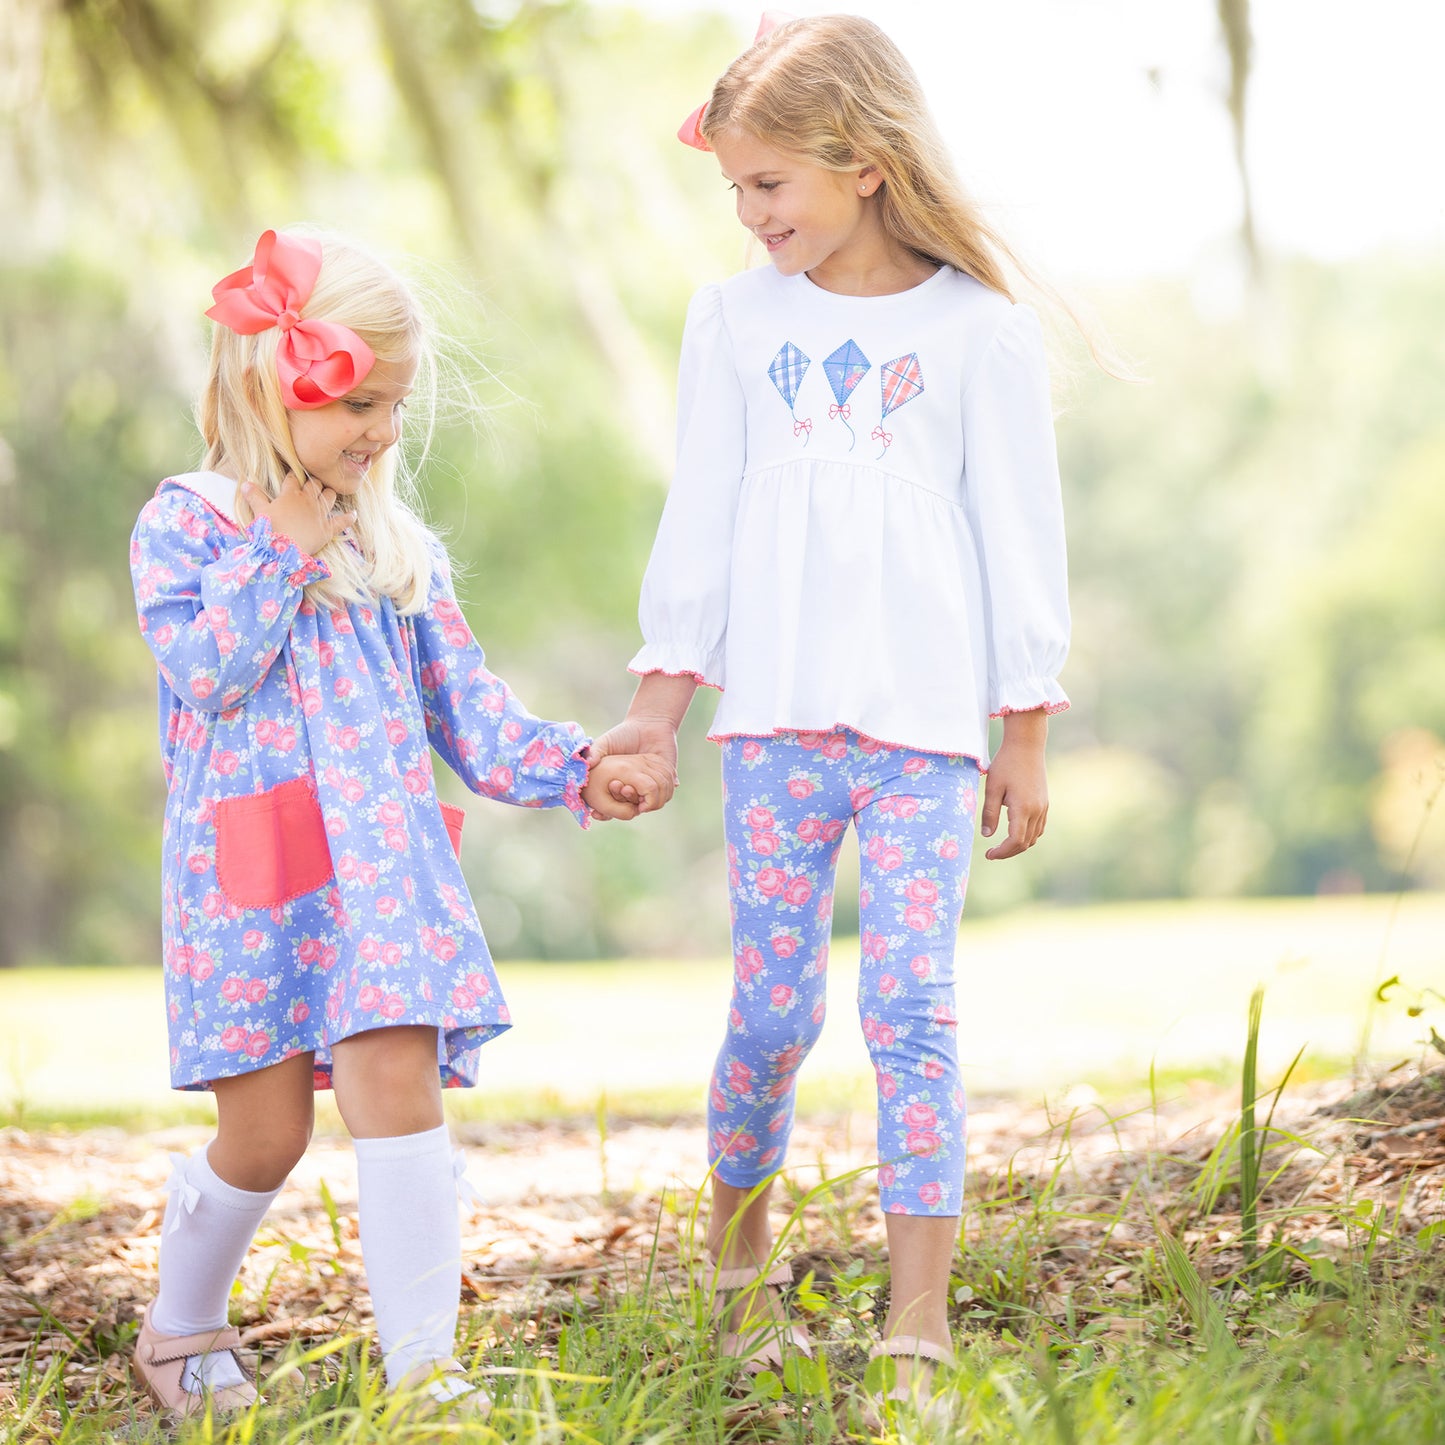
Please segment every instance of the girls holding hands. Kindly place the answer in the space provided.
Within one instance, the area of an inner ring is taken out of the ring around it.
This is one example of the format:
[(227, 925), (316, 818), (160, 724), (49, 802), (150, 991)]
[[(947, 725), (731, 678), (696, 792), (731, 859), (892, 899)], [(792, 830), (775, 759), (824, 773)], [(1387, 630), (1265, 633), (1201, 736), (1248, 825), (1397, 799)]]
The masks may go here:
[(267, 231), (249, 265), (216, 285), (212, 359), (197, 413), (206, 448), (202, 470), (168, 478), (140, 513), (130, 559), (142, 631), (159, 665), (160, 741), (168, 789), (163, 836), (163, 941), (173, 1086), (216, 1093), (219, 1131), (208, 1148), (175, 1162), (162, 1236), (159, 1293), (145, 1314), (134, 1367), (158, 1404), (177, 1415), (242, 1407), (256, 1398), (225, 1314), (231, 1287), (259, 1222), (311, 1136), (314, 1090), (330, 1087), (357, 1148), (360, 1238), (390, 1387), (415, 1386), (440, 1407), (484, 1415), (489, 1401), (452, 1357), (460, 1291), (459, 1170), (443, 1119), (441, 1088), (473, 1084), (479, 1047), (511, 1023), (456, 856), (461, 816), (436, 799), (431, 748), (478, 794), (525, 807), (564, 807), (582, 824), (665, 804), (674, 783), (671, 761), (610, 756), (589, 767), (589, 740), (578, 725), (536, 719), (488, 669), (453, 594), (444, 548), (408, 504), (399, 447), (405, 406), (430, 357), (426, 318), (400, 277), (342, 240)]
[[(714, 1285), (728, 1303), (723, 1348), (755, 1369), (811, 1345), (772, 1287), (790, 1276), (772, 1262), (767, 1183), (785, 1161), (798, 1067), (821, 1029), (835, 864), (847, 824), (857, 827), (862, 861), (860, 1017), (877, 1076), (879, 1181), (892, 1271), (890, 1307), (875, 1354), (895, 1357), (900, 1399), (952, 1358), (946, 1304), (963, 1197), (965, 1118), (955, 1039), (954, 953), (983, 772), (983, 836), (1009, 825), (987, 857), (1012, 858), (1037, 842), (1046, 823), (1045, 720), (1069, 704), (1056, 679), (1069, 642), (1064, 538), (1044, 347), (1036, 313), (1012, 300), (1002, 265), (1010, 257), (962, 193), (909, 64), (875, 25), (834, 15), (765, 27), (684, 126), (680, 138), (715, 155), (743, 225), (765, 246), (771, 264), (698, 291), (688, 313), (680, 370), (678, 464), (642, 589), (643, 647), (630, 666), (642, 676), (628, 719), (606, 738), (612, 745), (675, 757), (675, 730), (699, 684), (723, 690), (711, 734), (721, 745), (736, 984), (709, 1094)], [(989, 717), (1003, 718), (1003, 742), (989, 763)]]

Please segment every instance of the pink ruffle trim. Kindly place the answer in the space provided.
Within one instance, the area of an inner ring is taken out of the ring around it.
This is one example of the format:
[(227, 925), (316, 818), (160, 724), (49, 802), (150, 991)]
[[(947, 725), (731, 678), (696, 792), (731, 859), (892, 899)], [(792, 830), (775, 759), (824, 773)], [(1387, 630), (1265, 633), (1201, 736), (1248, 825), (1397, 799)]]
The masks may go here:
[(1010, 715), (1043, 710), (1049, 717), (1064, 712), (1072, 706), (1068, 700), (1063, 702), (1045, 703), (1026, 708), (1004, 708), (997, 712), (990, 713), (990, 719), (1000, 719)]
[(701, 674), (692, 670), (672, 671), (661, 668), (653, 668), (640, 671), (629, 667), (628, 671), (633, 675), (641, 677), (657, 674), (672, 677), (693, 677), (698, 685), (719, 691), (723, 691), (722, 685), (709, 681)]

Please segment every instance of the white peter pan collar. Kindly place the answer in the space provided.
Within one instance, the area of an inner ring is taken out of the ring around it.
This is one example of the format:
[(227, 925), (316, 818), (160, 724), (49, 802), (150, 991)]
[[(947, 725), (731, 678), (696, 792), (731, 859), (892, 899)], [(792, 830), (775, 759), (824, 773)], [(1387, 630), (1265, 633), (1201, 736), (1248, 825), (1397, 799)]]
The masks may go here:
[(169, 479), (175, 484), (193, 493), (233, 525), (240, 526), (236, 503), (239, 484), (227, 477), (211, 471), (204, 471), (175, 476)]

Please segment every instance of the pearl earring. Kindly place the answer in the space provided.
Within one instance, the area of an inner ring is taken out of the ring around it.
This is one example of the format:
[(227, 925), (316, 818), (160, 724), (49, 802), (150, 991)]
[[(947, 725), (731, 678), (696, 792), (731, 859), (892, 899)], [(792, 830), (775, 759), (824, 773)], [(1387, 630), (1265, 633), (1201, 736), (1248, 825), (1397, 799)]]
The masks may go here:
[(866, 186), (859, 186), (859, 192), (860, 196), (867, 196), (868, 192)]

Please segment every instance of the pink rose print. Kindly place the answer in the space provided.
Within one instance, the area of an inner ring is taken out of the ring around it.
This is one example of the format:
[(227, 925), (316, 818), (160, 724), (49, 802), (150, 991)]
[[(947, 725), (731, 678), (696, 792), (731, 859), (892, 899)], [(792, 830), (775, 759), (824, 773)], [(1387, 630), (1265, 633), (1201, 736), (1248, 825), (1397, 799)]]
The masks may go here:
[(246, 984), (245, 997), (247, 1002), (253, 1004), (264, 1002), (268, 996), (269, 990), (268, 985), (264, 979), (252, 979)]
[(899, 987), (899, 981), (892, 975), (886, 973), (880, 976), (877, 985), (877, 992), (884, 997), (891, 996)]
[(896, 1042), (896, 1032), (892, 1024), (885, 1022), (878, 1023), (876, 1039), (880, 1047), (889, 1048)]
[(754, 806), (747, 812), (747, 822), (750, 828), (757, 830), (770, 831), (775, 825), (775, 820), (773, 812), (765, 806)]
[(921, 1066), (921, 1072), (924, 1078), (932, 1081), (942, 1078), (945, 1071), (942, 1063), (935, 1056), (924, 1060)]
[(795, 936), (788, 934), (774, 935), (771, 941), (771, 945), (775, 954), (782, 958), (792, 957), (796, 952), (799, 943)]
[(907, 1106), (903, 1112), (903, 1122), (913, 1129), (933, 1129), (937, 1124), (937, 1115), (932, 1106), (921, 1102), (916, 1102)]
[(927, 979), (931, 975), (933, 968), (933, 961), (929, 955), (918, 955), (911, 960), (910, 968), (914, 975), (921, 979)]
[(881, 870), (892, 871), (903, 865), (905, 859), (903, 851), (895, 845), (889, 845), (881, 851), (878, 862)]
[(811, 817), (801, 820), (796, 827), (796, 836), (805, 843), (810, 843), (818, 840), (822, 833), (823, 825), (821, 820)]
[(291, 1008), (290, 1015), (291, 1022), (298, 1024), (306, 1021), (310, 1015), (310, 1006), (304, 1002), (295, 1002)]
[(243, 934), (242, 947), (249, 952), (259, 951), (265, 942), (265, 935), (256, 929), (250, 929)]
[(357, 999), (357, 1007), (364, 1012), (371, 1012), (376, 1010), (382, 1002), (384, 996), (381, 990), (373, 985), (365, 985), (360, 989)]
[(877, 1080), (880, 1097), (886, 1100), (890, 1100), (896, 1095), (898, 1087), (897, 1080), (891, 1073), (879, 1072)]
[(938, 845), (937, 852), (939, 857), (946, 860), (958, 858), (960, 851), (959, 843), (951, 837), (945, 837)]
[(933, 909), (919, 904), (907, 906), (903, 914), (903, 921), (908, 927), (921, 932), (931, 931), (936, 923), (936, 915)]
[(821, 1025), (824, 1021), (826, 1009), (826, 997), (820, 997), (814, 1006), (811, 1016), (811, 1021), (816, 1025)]
[(768, 832), (755, 832), (751, 835), (750, 847), (753, 852), (766, 856), (774, 854), (781, 844), (781, 840), (776, 834)]
[(393, 1020), (401, 1018), (406, 1011), (406, 1005), (404, 999), (399, 994), (391, 994), (386, 997), (379, 1007), (379, 1012), (385, 1017)]
[(878, 1180), (881, 1188), (886, 1189), (892, 1188), (896, 1181), (896, 1171), (894, 1166), (890, 1164), (884, 1164), (879, 1167)]
[(758, 891), (766, 897), (780, 897), (789, 886), (789, 879), (783, 871), (775, 867), (769, 867), (759, 870), (755, 881)]
[(192, 963), (189, 970), (190, 975), (197, 983), (203, 983), (209, 979), (215, 971), (213, 961), (207, 953), (200, 953)]
[(801, 1043), (794, 1043), (778, 1053), (774, 1061), (774, 1067), (779, 1074), (791, 1074), (799, 1067), (806, 1053), (806, 1047)]
[(909, 1130), (904, 1144), (909, 1153), (921, 1158), (929, 1158), (941, 1148), (942, 1141), (938, 1134), (930, 1130)]
[(233, 975), (225, 979), (221, 987), (221, 993), (228, 1002), (238, 1002), (243, 999), (245, 990), (244, 981), (238, 976)]
[(916, 755), (907, 759), (902, 767), (904, 772), (911, 775), (926, 772), (930, 765), (926, 759)]
[(221, 1034), (220, 1041), (222, 1048), (229, 1052), (238, 1052), (246, 1046), (248, 1039), (248, 1031), (238, 1026), (232, 1026), (225, 1029)]
[(742, 753), (745, 760), (755, 761), (762, 757), (763, 751), (762, 747), (759, 743), (750, 740), (744, 743)]
[(838, 761), (847, 757), (848, 745), (846, 739), (841, 735), (835, 735), (826, 739), (819, 749), (823, 756), (833, 761)]
[(812, 886), (806, 877), (799, 875), (789, 879), (783, 892), (783, 896), (786, 902), (796, 907), (800, 907), (805, 904), (812, 895)]
[(398, 900), (389, 894), (377, 898), (375, 905), (376, 912), (382, 916), (389, 916), (394, 914), (399, 906)]
[(729, 1064), (729, 1086), (733, 1093), (746, 1094), (752, 1086), (753, 1072), (747, 1065), (740, 1060), (733, 1059)]
[(850, 804), (853, 812), (857, 813), (867, 806), (873, 799), (875, 795), (873, 789), (868, 787), (859, 787), (852, 790), (849, 797)]
[(901, 820), (907, 821), (916, 816), (919, 810), (919, 804), (917, 799), (913, 797), (900, 797), (895, 801), (894, 812), (895, 816)]
[(265, 1055), (271, 1046), (271, 1038), (264, 1032), (258, 1031), (251, 1034), (246, 1042), (245, 1050), (250, 1058), (259, 1058)]
[(786, 984), (777, 984), (770, 990), (770, 1003), (772, 1008), (784, 1014), (790, 1010), (794, 1001), (794, 990)]
[(917, 1192), (920, 1202), (930, 1207), (939, 1203), (942, 1197), (942, 1187), (936, 1182), (929, 1182), (920, 1186)]
[(914, 903), (930, 905), (936, 903), (938, 896), (937, 886), (930, 880), (925, 878), (915, 878), (909, 882), (905, 890), (905, 895)]
[(793, 798), (801, 800), (810, 797), (815, 790), (815, 786), (809, 779), (802, 777), (795, 777), (788, 782), (788, 792)]

